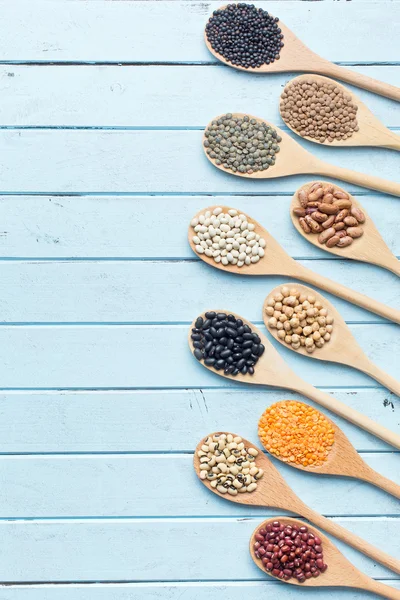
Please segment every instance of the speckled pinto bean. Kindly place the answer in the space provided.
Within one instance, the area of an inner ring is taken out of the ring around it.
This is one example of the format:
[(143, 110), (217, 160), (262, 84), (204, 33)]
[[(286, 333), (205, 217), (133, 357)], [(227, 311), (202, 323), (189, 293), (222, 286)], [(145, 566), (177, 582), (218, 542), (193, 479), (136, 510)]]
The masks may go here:
[(346, 235), (340, 239), (337, 245), (337, 246), (341, 248), (346, 247), (352, 244), (353, 242), (353, 238), (349, 236)]
[(296, 197), (299, 205), (293, 207), (293, 214), (299, 221), (300, 226), (306, 235), (319, 234), (318, 242), (328, 248), (336, 247), (343, 248), (350, 245), (354, 239), (360, 238), (364, 234), (361, 226), (365, 221), (365, 214), (357, 207), (353, 206), (353, 201), (348, 193), (332, 184), (324, 184), (320, 182), (315, 182), (298, 190)]

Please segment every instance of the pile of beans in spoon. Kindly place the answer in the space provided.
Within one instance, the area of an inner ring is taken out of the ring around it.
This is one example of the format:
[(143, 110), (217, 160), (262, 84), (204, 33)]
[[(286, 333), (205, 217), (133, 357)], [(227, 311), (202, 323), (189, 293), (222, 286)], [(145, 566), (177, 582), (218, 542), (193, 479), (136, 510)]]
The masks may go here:
[(231, 314), (222, 313), (213, 311), (207, 311), (204, 316), (199, 316), (196, 320), (191, 335), (194, 356), (200, 361), (204, 360), (204, 364), (217, 370), (223, 370), (225, 375), (237, 376), (240, 372), (243, 376), (247, 374), (253, 375), (255, 366), (265, 349), (259, 336), (252, 332), (251, 328), (240, 319)]

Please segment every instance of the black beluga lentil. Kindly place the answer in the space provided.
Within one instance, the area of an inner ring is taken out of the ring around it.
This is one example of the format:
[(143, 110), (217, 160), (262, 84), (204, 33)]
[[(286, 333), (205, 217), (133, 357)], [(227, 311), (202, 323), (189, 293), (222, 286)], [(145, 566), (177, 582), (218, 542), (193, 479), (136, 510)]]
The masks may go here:
[(195, 326), (192, 330), (191, 335), (194, 356), (199, 362), (203, 360), (205, 365), (218, 371), (223, 370), (225, 375), (237, 376), (239, 372), (244, 375), (253, 375), (256, 364), (264, 352), (265, 348), (257, 334), (252, 332), (251, 328), (241, 320), (230, 314), (209, 311), (196, 319)]
[(233, 65), (248, 68), (257, 68), (264, 64), (270, 64), (280, 58), (280, 51), (284, 45), (282, 32), (278, 25), (279, 19), (261, 8), (257, 9), (253, 4), (237, 3), (239, 4), (228, 4), (225, 8), (214, 11), (206, 26), (206, 34), (208, 41), (214, 50)]

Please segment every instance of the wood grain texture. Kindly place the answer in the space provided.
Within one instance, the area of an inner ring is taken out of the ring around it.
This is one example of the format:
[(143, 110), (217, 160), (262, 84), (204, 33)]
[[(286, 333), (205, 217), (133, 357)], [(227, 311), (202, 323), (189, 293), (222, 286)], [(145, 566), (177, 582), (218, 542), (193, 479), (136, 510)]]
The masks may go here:
[[(244, 506), (228, 502), (220, 495), (210, 498), (210, 492), (199, 483), (193, 469), (193, 454), (160, 454), (102, 455), (16, 456), (2, 457), (0, 464), (0, 479), (3, 483), (0, 501), (0, 513), (3, 519), (45, 518), (100, 517), (224, 517), (277, 515), (277, 510), (254, 506)], [(301, 472), (276, 460), (271, 460), (293, 490), (304, 502), (326, 516), (377, 516), (384, 514), (400, 517), (400, 502), (385, 492), (359, 480), (340, 477), (324, 477), (318, 474)], [(389, 477), (400, 480), (396, 473), (399, 453), (366, 453), (361, 455), (370, 467)], [(135, 432), (137, 426), (135, 421), (130, 421), (132, 447), (137, 444)], [(260, 447), (255, 426), (250, 440)], [(160, 489), (164, 491), (163, 496), (169, 502), (160, 502)], [(207, 424), (202, 424), (202, 437), (206, 431)], [(362, 507), (358, 503), (359, 497), (363, 498)], [(226, 419), (222, 416), (219, 423), (224, 424)], [(253, 421), (256, 425), (258, 415), (254, 415)], [(336, 502), (332, 504), (332, 496), (336, 496)]]
[[(199, 261), (133, 261), (54, 261), (0, 262), (0, 272), (4, 287), (0, 300), (1, 323), (150, 323), (189, 322), (204, 309), (204, 298), (211, 305), (217, 306), (221, 298), (238, 312), (257, 322), (263, 321), (262, 308), (265, 298), (276, 285), (282, 284), (290, 279), (278, 276), (264, 277), (252, 277), (238, 276), (211, 268)], [(305, 260), (299, 261), (300, 265), (361, 292), (396, 309), (399, 305), (400, 282), (396, 276), (381, 269), (344, 261)], [(327, 299), (339, 310), (346, 321), (355, 322), (383, 322), (382, 318), (334, 296), (326, 294)]]
[[(178, 600), (183, 597), (194, 597), (199, 600), (215, 600), (216, 596), (227, 594), (231, 600), (240, 600), (244, 597), (248, 600), (256, 600), (262, 596), (278, 595), (283, 600), (301, 599), (308, 591), (302, 592), (287, 585), (268, 580), (260, 582), (234, 582), (226, 581), (189, 583), (153, 583), (97, 584), (41, 585), (0, 587), (0, 600), (110, 600), (161, 600), (166, 597), (170, 600)], [(341, 589), (327, 589), (318, 590), (318, 595), (312, 594), (322, 600), (365, 600), (365, 593), (361, 591)], [(400, 582), (396, 580), (385, 580), (385, 583), (400, 590)]]
[[(217, 65), (191, 66), (137, 66), (92, 66), (83, 68), (79, 66), (41, 66), (12, 64), (0, 67), (0, 84), (2, 92), (2, 109), (0, 117), (0, 126), (16, 126), (145, 127), (204, 127), (212, 115), (220, 114), (232, 107), (239, 111), (263, 116), (278, 125), (282, 123), (279, 113), (279, 97), (292, 74), (274, 74), (266, 78), (255, 76)], [(378, 118), (389, 127), (400, 127), (400, 122), (397, 103), (357, 88), (357, 93)], [(350, 67), (366, 75), (387, 81), (393, 85), (400, 86), (399, 69), (395, 66), (366, 66)]]
[[(221, 1), (189, 2), (172, 0), (153, 2), (130, 0), (111, 2), (100, 0), (63, 0), (57, 4), (57, 11), (48, 11), (48, 3), (44, 0), (21, 0), (19, 11), (14, 11), (12, 5), (5, 3), (1, 6), (0, 15), (1, 21), (9, 23), (0, 42), (0, 54), (2, 60), (21, 61), (68, 61), (161, 62), (212, 61), (201, 36), (205, 24), (211, 13), (221, 5)], [(313, 51), (332, 61), (372, 62), (398, 61), (398, 56), (394, 42), (397, 34), (398, 4), (389, 0), (374, 0), (370, 2), (317, 2), (305, 7), (298, 1), (262, 0), (256, 4), (278, 16), (295, 32), (310, 32), (302, 36)], [(335, 34), (316, 35), (322, 21), (335, 24), (335, 31), (339, 31), (345, 43), (339, 43)], [(385, 32), (379, 43), (370, 43), (370, 22), (375, 22), (378, 29)]]
[[(223, 424), (228, 430), (234, 430), (239, 422), (242, 435), (250, 439), (257, 439), (257, 419), (269, 405), (285, 398), (305, 400), (298, 394), (280, 390), (255, 390), (245, 386), (236, 386), (229, 389), (223, 387), (216, 389), (125, 391), (93, 392), (3, 392), (0, 396), (0, 453), (143, 452), (193, 452), (198, 440), (208, 431), (214, 431)], [(332, 389), (327, 392), (354, 409), (362, 412), (388, 428), (400, 426), (399, 417), (400, 411), (395, 398), (384, 389)], [(334, 419), (358, 450), (372, 452), (394, 450), (375, 437), (335, 416)], [(382, 465), (381, 473), (391, 475)], [(308, 403), (319, 409), (317, 405), (307, 399)], [(219, 379), (218, 383), (224, 386), (224, 381)]]
[[(47, 193), (64, 192), (84, 193), (93, 192), (180, 193), (225, 193), (292, 192), (305, 182), (309, 180), (311, 176), (298, 176), (264, 180), (249, 180), (226, 174), (212, 166), (204, 156), (201, 131), (173, 130), (160, 131), (140, 130), (115, 131), (83, 130), (0, 130), (0, 151), (2, 158), (1, 192)], [(328, 161), (333, 165), (351, 165), (352, 170), (394, 182), (398, 168), (398, 155), (394, 152), (361, 148), (343, 149), (332, 156), (332, 149), (302, 141), (302, 147), (309, 149), (317, 159)], [(347, 188), (352, 192), (357, 187), (349, 184)]]
[[(187, 346), (188, 326), (155, 325), (151, 326), (107, 326), (4, 326), (0, 328), (0, 377), (3, 388), (179, 388), (221, 387), (221, 377), (203, 368), (190, 353)], [(326, 366), (279, 347), (281, 355), (293, 369), (307, 381), (315, 386), (334, 387), (339, 381), (341, 386), (371, 386), (371, 380), (367, 376), (348, 368), (336, 365)], [(400, 342), (396, 325), (352, 325), (351, 329), (360, 344), (373, 361), (384, 366), (387, 372), (395, 377), (398, 367), (398, 346)], [(238, 385), (233, 382), (227, 382), (227, 387)]]
[[(291, 256), (297, 258), (330, 258), (323, 250), (312, 246), (295, 233), (289, 216), (291, 193), (286, 196), (234, 196), (206, 198), (202, 196), (78, 196), (0, 196), (0, 209), (2, 217), (2, 226), (0, 230), (0, 256), (8, 258), (59, 258), (174, 258), (191, 259), (195, 258), (186, 240), (186, 226), (198, 211), (212, 203), (228, 204), (250, 214), (268, 229)], [(360, 201), (382, 234), (386, 243), (395, 255), (400, 256), (400, 238), (394, 225), (400, 211), (398, 200), (389, 196), (372, 195), (361, 195)], [(368, 267), (368, 277), (362, 265), (347, 265), (341, 268), (340, 277), (347, 286), (346, 271), (351, 269), (351, 279), (355, 287), (361, 285), (371, 296), (379, 292), (381, 300), (395, 305), (395, 294), (391, 300), (393, 278), (385, 279), (388, 275), (379, 269)], [(151, 214), (151, 231), (153, 235), (149, 235), (149, 214)], [(329, 269), (336, 268), (331, 260)]]
[[(262, 581), (266, 578), (255, 566), (248, 554), (248, 541), (253, 530), (263, 518), (247, 518), (162, 519), (70, 520), (4, 521), (0, 523), (0, 530), (3, 542), (0, 551), (0, 578), (3, 582), (68, 581), (156, 581), (241, 580), (246, 579)], [(361, 518), (334, 518), (331, 520), (396, 556), (400, 519)], [(337, 546), (356, 567), (377, 578), (393, 578), (393, 573), (338, 541)], [(209, 553), (211, 540), (224, 540), (224, 553)]]

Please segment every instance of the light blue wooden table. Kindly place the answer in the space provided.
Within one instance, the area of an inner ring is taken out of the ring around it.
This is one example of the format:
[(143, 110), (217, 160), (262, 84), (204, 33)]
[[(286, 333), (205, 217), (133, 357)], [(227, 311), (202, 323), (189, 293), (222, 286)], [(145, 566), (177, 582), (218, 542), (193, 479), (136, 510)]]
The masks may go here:
[[(208, 493), (191, 470), (193, 449), (201, 436), (216, 429), (229, 429), (257, 442), (257, 418), (269, 403), (292, 395), (276, 390), (265, 391), (232, 385), (202, 368), (190, 357), (186, 341), (188, 323), (206, 307), (225, 306), (260, 324), (262, 300), (282, 279), (240, 279), (205, 267), (190, 251), (186, 239), (187, 222), (198, 209), (219, 202), (239, 207), (263, 223), (294, 258), (308, 267), (393, 306), (399, 307), (400, 285), (396, 277), (381, 269), (333, 258), (303, 241), (290, 224), (288, 209), (292, 193), (306, 177), (254, 182), (227, 176), (213, 168), (201, 153), (202, 129), (213, 116), (226, 111), (250, 112), (280, 125), (277, 97), (290, 75), (254, 76), (221, 66), (207, 52), (202, 39), (203, 24), (218, 3), (205, 1), (17, 1), (0, 3), (0, 88), (0, 252), (1, 256), (0, 331), (0, 577), (0, 600), (194, 600), (280, 598), (361, 599), (367, 594), (341, 590), (308, 592), (273, 582), (253, 565), (247, 553), (249, 535), (261, 520), (277, 511), (234, 506)], [(312, 2), (285, 0), (258, 3), (283, 19), (312, 49), (337, 63), (400, 86), (398, 31), (400, 8), (398, 0)], [(400, 558), (400, 504), (393, 497), (358, 481), (311, 476), (278, 464), (278, 468), (302, 499), (323, 514)], [(296, 373), (392, 430), (400, 431), (400, 400), (356, 371), (310, 360), (279, 348)], [(390, 374), (399, 377), (400, 344), (397, 326), (330, 296), (367, 354)], [(377, 149), (333, 150), (306, 143), (307, 148), (331, 162), (399, 181), (399, 154)], [(400, 255), (399, 200), (349, 186), (358, 196), (395, 254)], [(390, 447), (335, 418), (371, 467), (399, 482), (399, 457)], [(390, 128), (400, 129), (399, 104), (359, 90), (358, 94)], [(400, 588), (399, 577), (338, 542), (345, 554), (367, 574)]]

